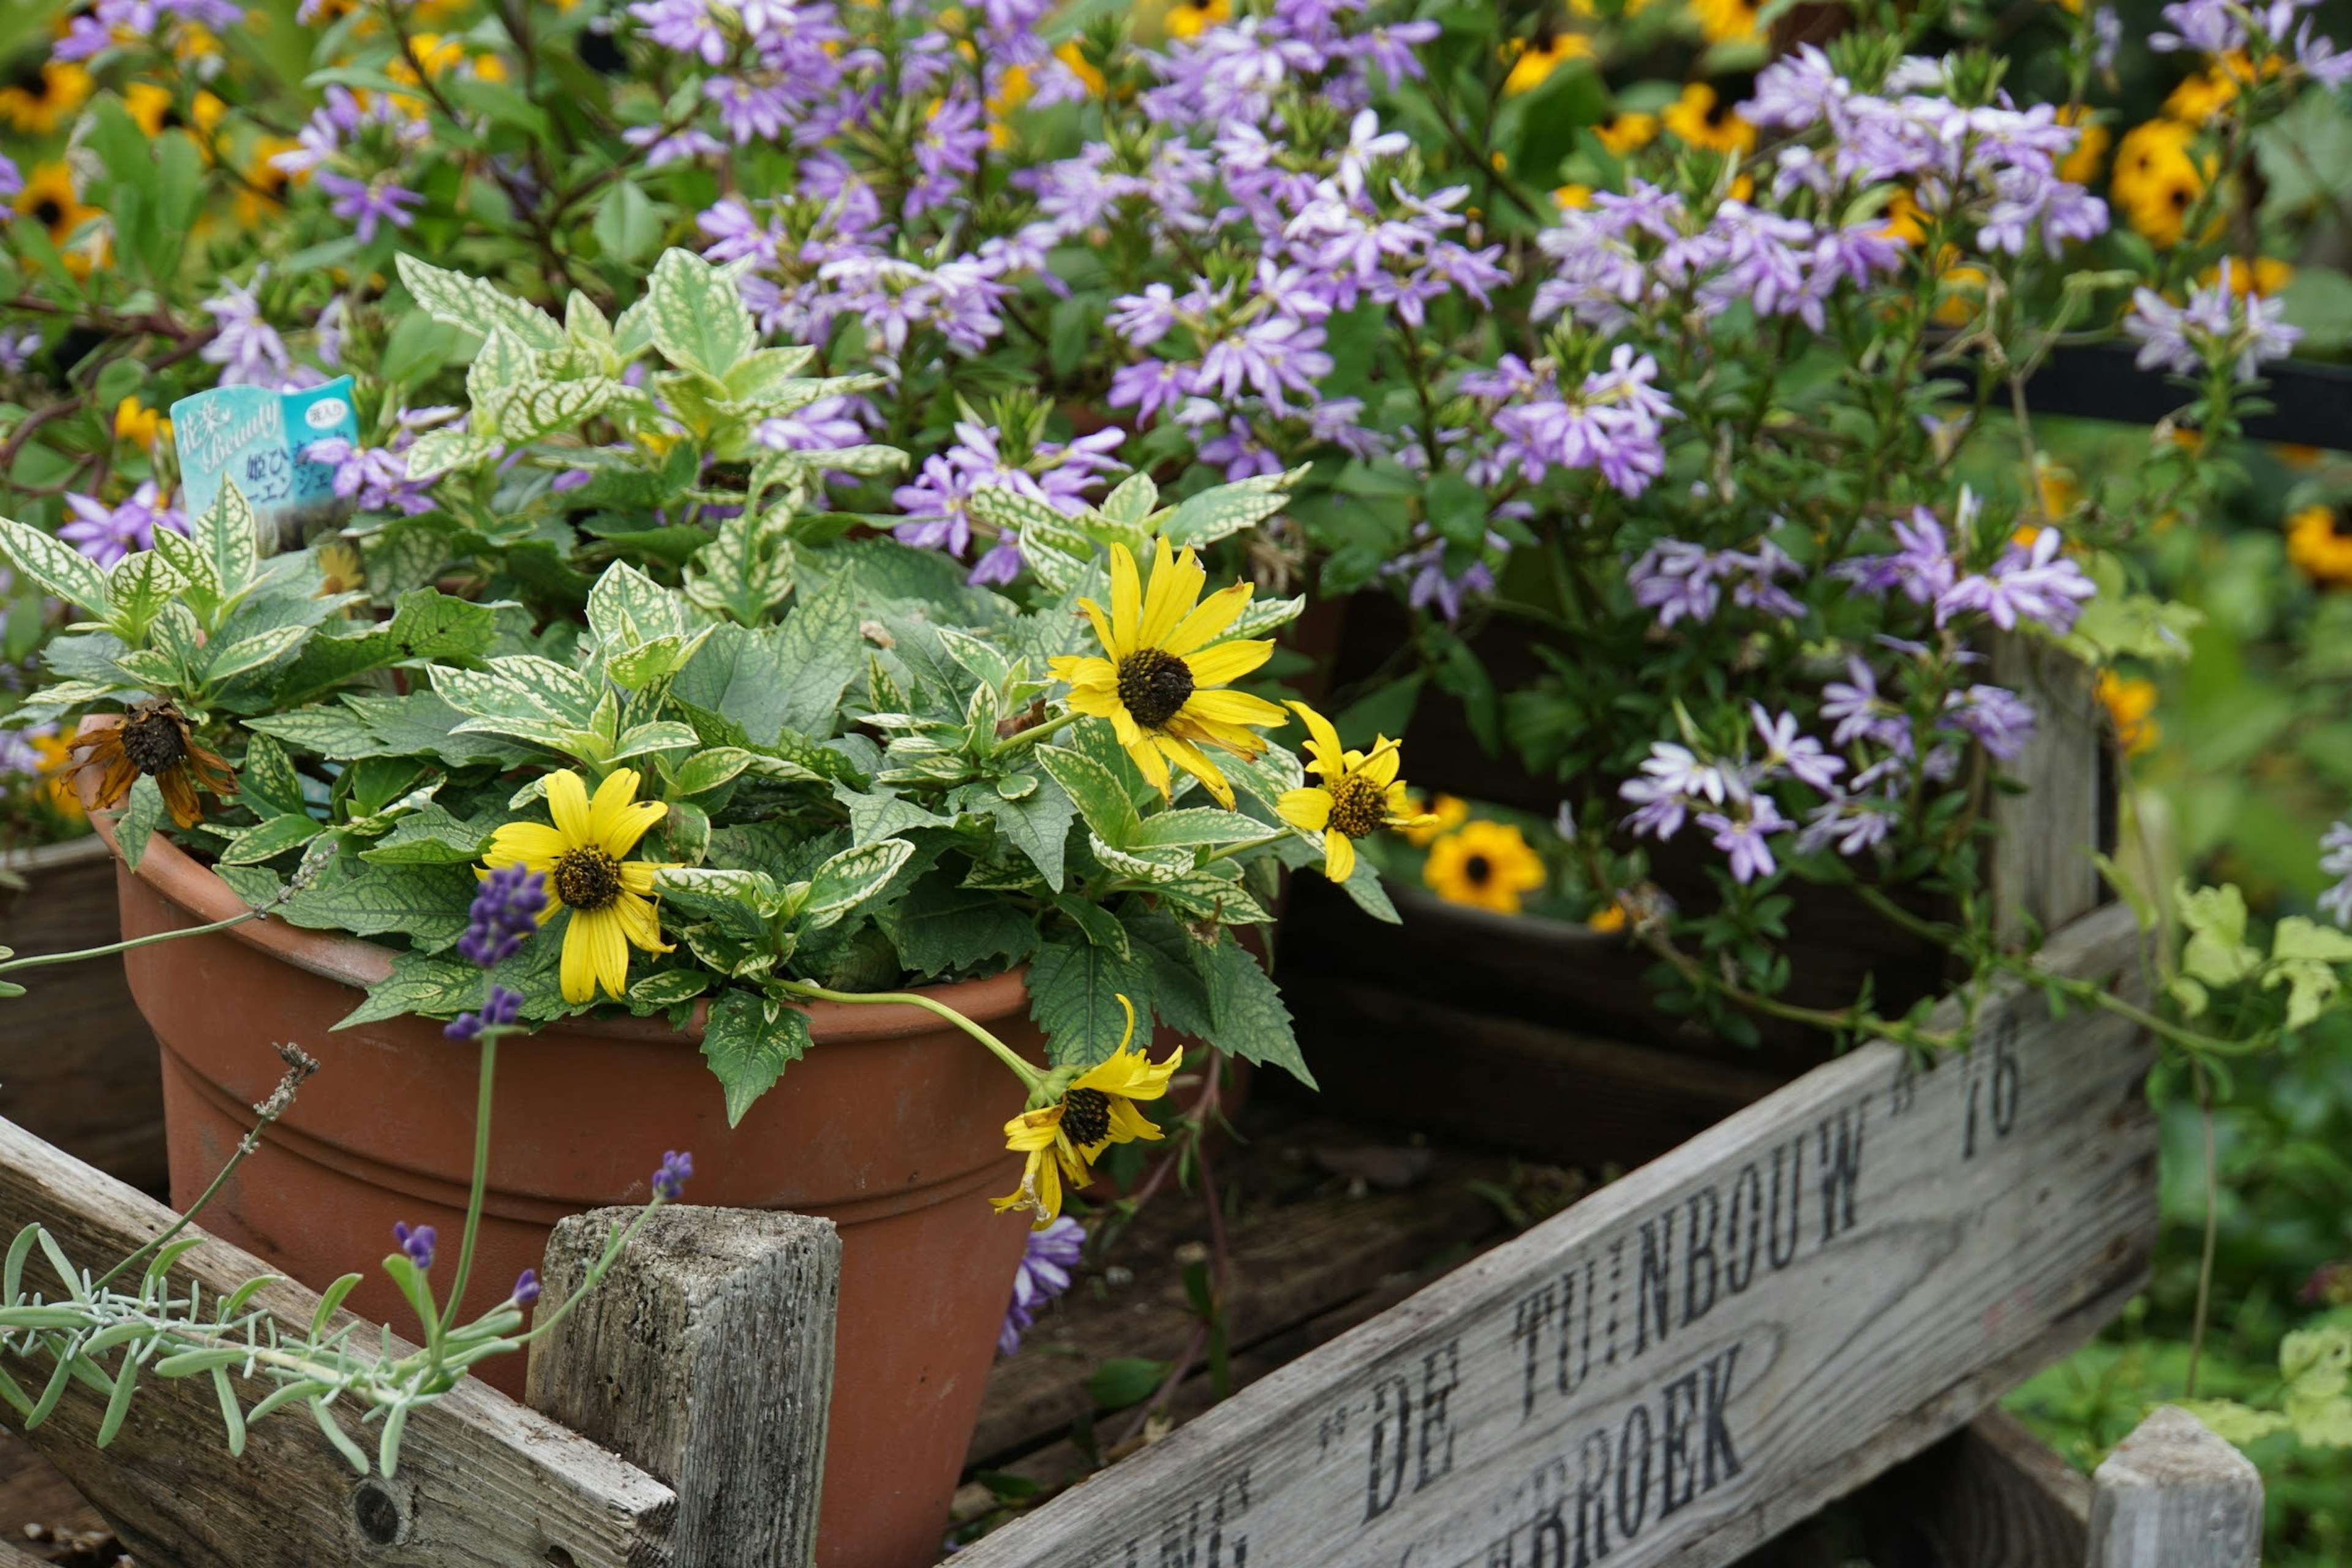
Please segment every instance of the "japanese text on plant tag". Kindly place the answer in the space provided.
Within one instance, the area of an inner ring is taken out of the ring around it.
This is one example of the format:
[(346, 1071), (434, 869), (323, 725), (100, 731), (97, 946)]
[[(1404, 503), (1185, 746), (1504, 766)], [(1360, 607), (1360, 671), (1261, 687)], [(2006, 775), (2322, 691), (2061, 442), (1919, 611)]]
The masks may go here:
[(334, 467), (303, 459), (303, 452), (315, 443), (337, 437), (356, 443), (357, 425), (352, 400), (352, 380), (347, 375), (307, 390), (281, 393), (257, 386), (223, 386), (175, 401), (171, 410), (182, 471), (184, 511), (194, 517), (211, 507), (224, 478), (233, 480), (254, 509), (262, 553), (297, 547), (337, 523), (349, 508), (333, 491)]

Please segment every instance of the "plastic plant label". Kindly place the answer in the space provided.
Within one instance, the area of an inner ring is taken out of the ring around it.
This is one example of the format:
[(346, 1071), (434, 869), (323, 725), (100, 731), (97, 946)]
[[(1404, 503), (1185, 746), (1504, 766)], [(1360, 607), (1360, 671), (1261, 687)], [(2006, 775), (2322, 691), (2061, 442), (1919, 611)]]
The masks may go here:
[(317, 442), (337, 437), (356, 442), (358, 431), (348, 374), (313, 388), (285, 394), (257, 386), (219, 387), (175, 401), (170, 411), (182, 469), (184, 512), (200, 516), (215, 500), (224, 478), (233, 479), (254, 510), (260, 550), (265, 555), (297, 547), (338, 523), (350, 508), (334, 491), (332, 466), (303, 459), (304, 451)]

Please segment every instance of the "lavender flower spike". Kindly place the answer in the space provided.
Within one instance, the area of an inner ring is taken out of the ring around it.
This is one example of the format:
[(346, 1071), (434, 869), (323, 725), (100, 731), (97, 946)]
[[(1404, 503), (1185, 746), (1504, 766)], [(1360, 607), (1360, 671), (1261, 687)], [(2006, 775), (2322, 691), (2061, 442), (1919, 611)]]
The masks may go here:
[(534, 1268), (524, 1268), (519, 1277), (509, 1298), (517, 1307), (526, 1309), (535, 1305), (541, 1296), (541, 1285)]
[(428, 1269), (432, 1264), (436, 1237), (435, 1227), (428, 1226), (411, 1227), (404, 1223), (396, 1223), (394, 1229), (395, 1242), (417, 1269)]
[[(484, 878), (471, 907), (469, 927), (457, 945), (460, 954), (481, 968), (492, 968), (513, 955), (529, 937), (536, 932), (548, 904), (543, 876), (517, 864), (493, 871)], [(497, 1007), (499, 993), (494, 989), (488, 1007)]]
[(494, 984), (481, 1012), (461, 1014), (444, 1027), (445, 1037), (453, 1039), (477, 1039), (488, 1028), (502, 1028), (516, 1023), (523, 998), (520, 994)]
[(686, 1183), (694, 1173), (691, 1152), (670, 1151), (665, 1153), (661, 1165), (651, 1176), (651, 1184), (656, 1196), (666, 1201), (674, 1201), (681, 1195)]

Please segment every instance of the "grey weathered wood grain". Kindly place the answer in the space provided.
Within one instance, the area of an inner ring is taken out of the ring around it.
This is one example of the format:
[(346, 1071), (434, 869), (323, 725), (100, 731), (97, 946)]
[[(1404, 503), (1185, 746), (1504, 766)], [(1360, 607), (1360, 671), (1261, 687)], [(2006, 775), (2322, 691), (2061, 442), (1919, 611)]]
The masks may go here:
[[(384, 1568), (667, 1568), (674, 1495), (652, 1476), (472, 1379), (409, 1419), (397, 1479), (360, 1478), (324, 1439), (303, 1410), (277, 1414), (252, 1426), (244, 1456), (229, 1455), (210, 1380), (142, 1380), (121, 1433), (104, 1451), (93, 1446), (103, 1399), (76, 1382), (56, 1414), (27, 1436), (104, 1514), (137, 1559), (177, 1568), (316, 1568), (328, 1563)], [(8, 1123), (0, 1121), (0, 1234), (37, 1220), (48, 1226), (78, 1264), (101, 1266), (159, 1234), (174, 1217), (165, 1207)], [(219, 1293), (268, 1270), (256, 1258), (210, 1238), (173, 1272)], [(312, 1291), (280, 1282), (255, 1298), (285, 1323), (306, 1328), (318, 1302)], [(345, 1428), (373, 1453), (375, 1429), (347, 1418)], [(27, 1282), (55, 1291), (37, 1251)], [(266, 1390), (246, 1385), (247, 1405)]]
[(2246, 1458), (2185, 1410), (2169, 1405), (2158, 1407), (2094, 1472), (2088, 1568), (2254, 1568), (2260, 1560), (2264, 1500), (2260, 1474)]
[(1991, 646), (1990, 681), (2020, 693), (2036, 710), (2037, 730), (2018, 758), (2001, 766), (2001, 776), (2024, 785), (2025, 794), (1994, 795), (1988, 808), (1999, 831), (1990, 847), (1988, 893), (1994, 902), (1997, 929), (2006, 937), (2022, 934), (2030, 922), (2048, 932), (2090, 911), (2099, 901), (2102, 885), (2090, 855), (2101, 847), (2102, 763), (2109, 730), (2089, 667), (2043, 640), (2013, 634), (1997, 637)]
[[(2090, 1479), (1997, 1405), (1957, 1432), (1874, 1482), (1857, 1495), (1874, 1542), (1895, 1543), (1872, 1552), (1872, 1561), (1883, 1563), (1934, 1563), (1937, 1568), (2083, 1568), (2092, 1494)], [(1915, 1549), (1921, 1542), (1932, 1543), (1932, 1558)]]
[[(571, 1428), (610, 1447), (671, 1487), (678, 1498), (671, 1547), (680, 1568), (796, 1568), (813, 1562), (832, 1379), (841, 1252), (831, 1221), (785, 1213), (678, 1206), (654, 1214), (610, 1273), (571, 1316), (531, 1346), (528, 1382), (530, 1404)], [(607, 1209), (562, 1220), (550, 1238), (542, 1271), (547, 1300), (568, 1298), (604, 1245), (610, 1227), (634, 1218), (634, 1209)]]
[[(1822, 1068), (1444, 1279), (955, 1558), (957, 1568), (1121, 1568), (1175, 1560), (1192, 1567), (1542, 1568), (1607, 1555), (1612, 1568), (1722, 1564), (1969, 1421), (2011, 1382), (2084, 1341), (2144, 1280), (2156, 1228), (2154, 1128), (2142, 1085), (2150, 1053), (2134, 1028), (2106, 1014), (2053, 1020), (2039, 992), (1985, 999), (1969, 1054), (1925, 1072), (1895, 1047), (1873, 1045)], [(2053, 937), (2045, 959), (2062, 972), (2137, 984), (2138, 940), (2123, 910), (2105, 910)]]
[[(10, 1544), (0, 1542), (0, 1568), (55, 1568), (47, 1560), (36, 1557)], [(168, 1568), (168, 1564), (158, 1564), (156, 1568)]]

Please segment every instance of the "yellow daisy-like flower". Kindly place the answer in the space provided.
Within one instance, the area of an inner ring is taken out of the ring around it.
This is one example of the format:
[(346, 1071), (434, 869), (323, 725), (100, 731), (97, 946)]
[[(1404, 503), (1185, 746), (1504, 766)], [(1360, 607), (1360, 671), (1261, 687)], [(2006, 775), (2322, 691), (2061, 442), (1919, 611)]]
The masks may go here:
[(2168, 247), (2179, 242), (2189, 216), (2203, 191), (2212, 163), (2210, 156), (2201, 163), (2189, 151), (2195, 135), (2191, 128), (2171, 120), (2156, 120), (2135, 128), (2120, 141), (2111, 178), (2109, 192), (2131, 226), (2156, 244)]
[(2288, 518), (2286, 553), (2290, 562), (2319, 585), (2352, 589), (2352, 519), (2332, 506), (2315, 505), (2297, 510)]
[(200, 142), (207, 142), (227, 111), (224, 101), (208, 91), (198, 90), (192, 99), (190, 110), (183, 115), (172, 89), (153, 82), (133, 81), (123, 89), (122, 97), (126, 110), (150, 139), (169, 129), (193, 128), (205, 134)]
[(89, 72), (79, 63), (51, 60), (12, 75), (5, 87), (0, 85), (0, 118), (19, 132), (37, 137), (50, 137), (91, 95), (94, 84)]
[(1165, 26), (1168, 33), (1174, 37), (1191, 39), (1210, 28), (1229, 20), (1232, 15), (1231, 0), (1179, 0), (1166, 12)]
[(1677, 100), (1663, 112), (1662, 121), (1664, 131), (1694, 147), (1741, 156), (1753, 152), (1758, 141), (1758, 129), (1737, 114), (1732, 105), (1723, 100), (1714, 87), (1705, 82), (1688, 82)]
[(116, 438), (152, 448), (160, 436), (169, 434), (170, 422), (159, 410), (146, 406), (133, 395), (121, 400), (115, 411), (113, 427)]
[(1078, 42), (1073, 39), (1065, 42), (1055, 48), (1055, 55), (1078, 79), (1091, 97), (1099, 100), (1107, 95), (1107, 78), (1087, 58)]
[(1614, 156), (1620, 157), (1646, 145), (1655, 139), (1660, 128), (1657, 115), (1641, 112), (1621, 112), (1594, 127), (1594, 133), (1605, 149)]
[(1408, 795), (1409, 813), (1417, 819), (1415, 825), (1402, 830), (1408, 842), (1417, 847), (1426, 847), (1441, 837), (1461, 826), (1468, 818), (1469, 804), (1461, 797), (1442, 792), (1424, 808), (1418, 796)]
[(1613, 900), (1586, 917), (1585, 924), (1588, 930), (1601, 934), (1612, 934), (1622, 931), (1630, 921), (1625, 905)]
[(1012, 1194), (991, 1200), (997, 1212), (1025, 1208), (1034, 1212), (1034, 1229), (1048, 1226), (1061, 1213), (1064, 1180), (1076, 1189), (1091, 1180), (1091, 1163), (1111, 1143), (1160, 1140), (1165, 1134), (1136, 1108), (1137, 1102), (1163, 1097), (1182, 1054), (1180, 1047), (1155, 1065), (1142, 1050), (1129, 1051), (1137, 1020), (1131, 1002), (1122, 994), (1118, 998), (1127, 1016), (1126, 1030), (1117, 1052), (1072, 1080), (1055, 1103), (1025, 1110), (1004, 1124), (1007, 1148), (1027, 1156), (1020, 1186)]
[(23, 187), (14, 201), (17, 214), (35, 219), (47, 233), (53, 245), (63, 247), (85, 223), (101, 215), (100, 209), (85, 205), (79, 199), (70, 170), (61, 163), (40, 165), (26, 174)]
[(1709, 42), (1750, 41), (1760, 37), (1759, 19), (1762, 6), (1759, 0), (1691, 0), (1690, 10)]
[(2125, 755), (2138, 756), (2155, 745), (2160, 735), (2159, 726), (2152, 716), (2159, 695), (2153, 682), (2141, 678), (2119, 676), (2111, 669), (2099, 672), (2095, 688), (2097, 698), (2108, 712)]
[[(2265, 299), (2274, 299), (2291, 284), (2294, 276), (2294, 267), (2290, 263), (2273, 257), (2231, 257), (2230, 281), (2231, 293), (2242, 300), (2251, 293)], [(2221, 279), (2221, 266), (2217, 263), (2204, 269), (2198, 280), (2209, 288)]]
[(571, 910), (561, 958), (560, 981), (563, 1000), (575, 1004), (592, 1000), (599, 987), (616, 999), (625, 992), (630, 945), (652, 952), (666, 952), (652, 897), (660, 864), (623, 859), (667, 813), (665, 803), (635, 801), (640, 774), (621, 767), (605, 779), (591, 799), (578, 773), (564, 769), (548, 774), (546, 795), (552, 825), (518, 820), (497, 828), (481, 874), (519, 863), (545, 877), (549, 902), (540, 917), (543, 925), (559, 909)]
[(2114, 140), (2111, 131), (2091, 115), (2085, 106), (2070, 104), (2058, 109), (2058, 123), (2077, 127), (2080, 132), (2075, 147), (2058, 163), (2059, 178), (2085, 186), (2095, 179)]
[(1401, 761), (1397, 742), (1380, 736), (1370, 752), (1346, 750), (1328, 719), (1300, 701), (1289, 703), (1309, 730), (1307, 771), (1321, 774), (1323, 783), (1286, 792), (1277, 801), (1278, 815), (1294, 827), (1324, 835), (1326, 877), (1341, 883), (1350, 877), (1357, 858), (1352, 843), (1384, 827), (1418, 828), (1433, 825), (1437, 818), (1416, 812), (1406, 786), (1397, 776)]
[(1206, 574), (1190, 547), (1173, 557), (1165, 538), (1159, 541), (1148, 586), (1130, 551), (1116, 544), (1110, 549), (1111, 607), (1108, 614), (1091, 598), (1079, 601), (1108, 657), (1060, 656), (1051, 661), (1055, 678), (1070, 683), (1072, 709), (1111, 721), (1118, 742), (1163, 797), (1171, 793), (1170, 762), (1194, 776), (1228, 810), (1234, 805), (1231, 785), (1200, 747), (1211, 744), (1246, 759), (1262, 754), (1267, 742), (1249, 727), (1284, 724), (1287, 716), (1276, 704), (1244, 693), (1219, 689), (1264, 665), (1274, 647), (1271, 639), (1218, 641), (1255, 593), (1253, 584), (1239, 582), (1201, 600)]
[(1519, 913), (1523, 895), (1541, 887), (1546, 878), (1541, 859), (1516, 826), (1484, 820), (1472, 822), (1433, 845), (1423, 868), (1424, 881), (1444, 900), (1508, 914)]
[(2179, 83), (2167, 98), (2162, 107), (2163, 114), (2189, 125), (2205, 125), (2214, 119), (2238, 97), (2238, 84), (2223, 70), (2208, 73), (2193, 74)]
[(1557, 69), (1572, 60), (1591, 58), (1593, 51), (1590, 38), (1580, 33), (1562, 31), (1547, 37), (1540, 37), (1521, 46), (1511, 58), (1512, 65), (1501, 89), (1505, 97), (1517, 96), (1540, 85)]

